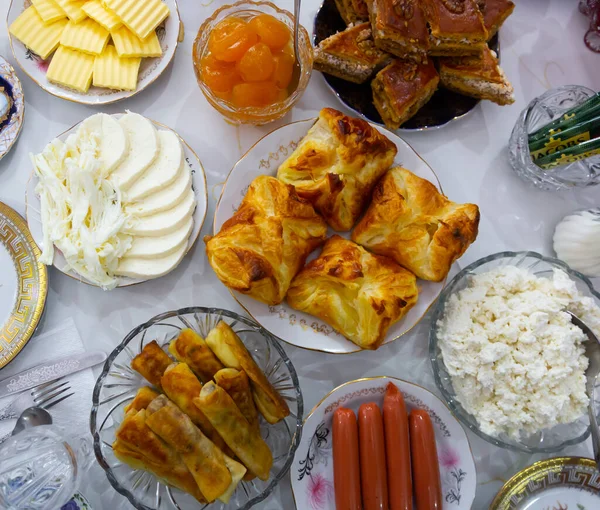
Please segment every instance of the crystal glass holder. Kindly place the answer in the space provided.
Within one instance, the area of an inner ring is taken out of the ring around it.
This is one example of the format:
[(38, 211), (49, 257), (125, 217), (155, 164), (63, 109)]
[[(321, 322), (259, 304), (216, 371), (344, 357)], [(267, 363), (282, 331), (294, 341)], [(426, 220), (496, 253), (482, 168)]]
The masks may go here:
[(528, 135), (564, 114), (568, 110), (582, 103), (596, 92), (586, 87), (575, 85), (570, 85), (550, 90), (533, 100), (520, 115), (511, 135), (509, 143), (509, 158), (512, 167), (519, 177), (541, 189), (555, 191), (577, 187), (585, 187), (600, 184), (600, 154), (568, 164), (545, 170), (535, 164), (530, 153), (528, 141)]

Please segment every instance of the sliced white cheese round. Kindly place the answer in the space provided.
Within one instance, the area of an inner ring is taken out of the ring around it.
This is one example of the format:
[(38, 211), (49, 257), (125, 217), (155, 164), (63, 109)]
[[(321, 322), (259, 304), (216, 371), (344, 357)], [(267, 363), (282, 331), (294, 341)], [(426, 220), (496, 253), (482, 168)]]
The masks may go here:
[(127, 204), (125, 208), (126, 212), (135, 216), (146, 216), (150, 215), (173, 208), (185, 198), (189, 189), (191, 189), (192, 181), (192, 175), (188, 166), (184, 163), (181, 167), (175, 181), (166, 187), (153, 193), (137, 202)]
[(167, 235), (175, 231), (183, 225), (193, 213), (196, 206), (195, 194), (190, 187), (185, 198), (177, 205), (173, 208), (150, 216), (144, 216), (133, 221), (131, 226), (125, 229), (126, 233), (135, 236), (152, 236), (154, 237)]
[(124, 257), (119, 261), (119, 265), (115, 273), (120, 276), (125, 276), (135, 278), (151, 279), (160, 277), (172, 271), (182, 260), (187, 250), (187, 242), (176, 251), (164, 257), (158, 258), (148, 259), (133, 257)]
[(99, 149), (100, 157), (104, 164), (104, 175), (108, 175), (114, 170), (125, 160), (129, 149), (129, 141), (126, 132), (116, 119), (109, 115), (103, 113), (99, 113), (91, 116), (84, 120), (78, 129), (77, 134), (79, 140), (89, 140), (89, 133), (95, 133), (99, 142)]
[(193, 218), (191, 215), (185, 223), (171, 233), (159, 237), (141, 236), (134, 237), (131, 247), (125, 256), (131, 258), (140, 258), (147, 259), (164, 257), (180, 249), (182, 245), (187, 245), (193, 228)]
[(183, 148), (177, 135), (171, 131), (160, 130), (158, 133), (160, 141), (160, 148), (159, 153), (154, 161), (133, 184), (127, 192), (127, 196), (126, 200), (130, 202), (135, 202), (171, 184), (176, 178), (181, 168), (185, 163)]
[(125, 131), (129, 140), (129, 150), (125, 159), (111, 174), (110, 179), (114, 184), (120, 187), (123, 191), (129, 189), (131, 186), (156, 159), (159, 153), (160, 143), (158, 133), (151, 121), (136, 113), (128, 112), (120, 118), (118, 122)]

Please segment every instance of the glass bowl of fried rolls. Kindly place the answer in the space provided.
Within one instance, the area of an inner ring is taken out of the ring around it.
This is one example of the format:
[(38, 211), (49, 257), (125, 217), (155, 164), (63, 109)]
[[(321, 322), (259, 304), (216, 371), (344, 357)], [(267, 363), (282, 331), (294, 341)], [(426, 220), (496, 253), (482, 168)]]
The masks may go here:
[(300, 441), (303, 412), (303, 402), (296, 370), (275, 338), (252, 320), (227, 310), (199, 307), (190, 307), (161, 314), (132, 330), (110, 355), (95, 386), (90, 423), (96, 458), (105, 471), (112, 486), (138, 510), (248, 509), (267, 497), (287, 472)]

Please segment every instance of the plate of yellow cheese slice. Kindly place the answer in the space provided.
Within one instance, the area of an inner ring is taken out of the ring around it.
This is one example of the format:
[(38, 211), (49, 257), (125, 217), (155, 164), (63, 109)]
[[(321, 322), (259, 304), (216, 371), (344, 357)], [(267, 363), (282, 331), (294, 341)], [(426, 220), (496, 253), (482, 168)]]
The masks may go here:
[(113, 103), (136, 94), (155, 81), (167, 67), (173, 58), (178, 44), (180, 21), (176, 0), (144, 0), (142, 10), (137, 0), (12, 0), (7, 19), (10, 42), (14, 58), (26, 74), (46, 91), (58, 97), (82, 104), (97, 105)]

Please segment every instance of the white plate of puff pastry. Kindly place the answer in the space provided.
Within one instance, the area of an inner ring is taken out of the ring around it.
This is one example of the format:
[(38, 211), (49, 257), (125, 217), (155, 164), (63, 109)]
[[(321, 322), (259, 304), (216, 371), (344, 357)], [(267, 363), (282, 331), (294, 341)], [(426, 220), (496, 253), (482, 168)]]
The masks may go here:
[(385, 129), (325, 107), (317, 118), (292, 123), (275, 130), (256, 143), (233, 168), (224, 185), (214, 218), (214, 235), (205, 237), (208, 260), (218, 277), (231, 291), (234, 297), (255, 320), (277, 337), (300, 348), (340, 354), (375, 348), (398, 338), (412, 329), (422, 318), (441, 292), (451, 265), (476, 238), (480, 212), (475, 204), (454, 204), (442, 194), (437, 176), (422, 158), (403, 140)]

